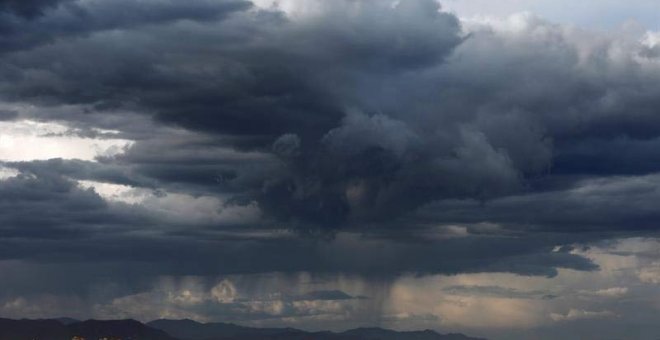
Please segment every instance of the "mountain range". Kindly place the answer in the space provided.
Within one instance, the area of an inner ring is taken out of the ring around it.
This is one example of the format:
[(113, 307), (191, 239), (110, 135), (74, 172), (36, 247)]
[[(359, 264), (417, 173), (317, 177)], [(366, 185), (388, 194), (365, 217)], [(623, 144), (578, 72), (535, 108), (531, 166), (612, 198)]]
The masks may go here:
[(400, 332), (378, 328), (361, 328), (338, 333), (326, 331), (318, 332), (308, 332), (291, 328), (251, 328), (228, 323), (201, 323), (191, 320), (156, 320), (146, 324), (133, 320), (118, 320), (104, 321), (94, 320), (80, 321), (68, 318), (41, 320), (22, 320), (0, 319), (0, 340), (70, 340), (74, 339), (97, 340), (103, 339), (112, 340), (292, 340), (484, 340), (466, 336), (462, 334), (440, 334), (430, 330), (406, 332)]

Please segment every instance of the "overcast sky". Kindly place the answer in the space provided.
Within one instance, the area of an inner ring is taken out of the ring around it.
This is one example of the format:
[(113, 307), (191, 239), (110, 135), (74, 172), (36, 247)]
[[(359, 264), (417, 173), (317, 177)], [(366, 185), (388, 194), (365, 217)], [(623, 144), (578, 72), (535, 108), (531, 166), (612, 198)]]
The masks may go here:
[(432, 0), (283, 0), (276, 4), (269, 0), (0, 0), (0, 317), (21, 318), (187, 318), (243, 324), (337, 330), (366, 326), (458, 332), (495, 339), (658, 339), (660, 330), (655, 317), (660, 311), (660, 110), (660, 12), (656, 1), (513, 1), (448, 0), (441, 5)]

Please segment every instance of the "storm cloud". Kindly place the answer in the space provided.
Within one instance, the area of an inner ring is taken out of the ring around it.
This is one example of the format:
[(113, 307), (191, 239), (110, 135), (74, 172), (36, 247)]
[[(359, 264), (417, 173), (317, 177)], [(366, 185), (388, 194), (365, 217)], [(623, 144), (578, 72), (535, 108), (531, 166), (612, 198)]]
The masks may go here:
[[(657, 137), (656, 100), (658, 71), (652, 44), (635, 41), (624, 35), (612, 37), (555, 25), (529, 15), (520, 15), (498, 25), (476, 24), (465, 26), (433, 1), (315, 3), (316, 9), (293, 18), (275, 8), (266, 9), (235, 1), (195, 1), (187, 3), (154, 0), (148, 3), (95, 1), (45, 5), (36, 16), (16, 24), (38, 28), (32, 44), (6, 50), (2, 59), (0, 84), (6, 104), (19, 107), (31, 102), (39, 108), (15, 114), (26, 119), (53, 119), (88, 131), (97, 116), (99, 122), (127, 113), (153, 118), (153, 122), (135, 120), (145, 128), (117, 126), (117, 133), (135, 141), (127, 150), (88, 163), (72, 160), (9, 163), (5, 166), (36, 176), (31, 181), (50, 177), (121, 185), (166, 196), (167, 192), (219, 198), (227, 206), (243, 207), (257, 205), (263, 229), (283, 228), (306, 234), (332, 234), (342, 230), (398, 234), (426, 229), (428, 214), (415, 212), (422, 207), (438, 207), (434, 223), (499, 223), (523, 233), (541, 228), (517, 208), (508, 213), (499, 201), (528, 205), (568, 204), (575, 210), (570, 189), (583, 184), (584, 176), (617, 174), (644, 175), (657, 170), (651, 161), (626, 171), (617, 157), (628, 157), (623, 152), (604, 154), (611, 144), (640, 150)], [(628, 208), (622, 217), (598, 224), (596, 205), (585, 210), (567, 211), (551, 220), (557, 223), (548, 231), (625, 229), (633, 217), (655, 220)], [(590, 172), (585, 157), (600, 163)], [(474, 202), (459, 208), (452, 201)], [(54, 21), (63, 31), (46, 28)], [(552, 203), (539, 201), (540, 197), (552, 197)], [(62, 107), (71, 108), (71, 114), (61, 113)]]
[[(598, 272), (599, 264), (576, 249), (602, 240), (657, 235), (660, 160), (656, 151), (660, 138), (660, 35), (631, 24), (613, 32), (592, 31), (550, 22), (525, 12), (502, 19), (467, 19), (448, 12), (434, 0), (384, 1), (308, 1), (296, 11), (239, 0), (143, 1), (65, 0), (61, 1), (0, 1), (0, 245), (0, 263), (21, 264), (38, 273), (46, 265), (69, 274), (70, 279), (52, 278), (52, 296), (66, 293), (66, 286), (89, 292), (76, 298), (94, 300), (105, 278), (132, 277), (109, 294), (95, 313), (125, 315), (136, 301), (157, 300), (165, 293), (151, 283), (164, 277), (210, 278), (268, 273), (359, 276), (387, 285), (402, 275), (451, 275), (499, 272), (555, 278), (564, 270)], [(296, 317), (302, 300), (355, 302), (355, 295), (333, 287), (287, 295), (285, 316)], [(235, 311), (249, 320), (250, 301), (224, 303), (218, 315)], [(8, 297), (33, 294), (16, 279), (0, 285)], [(487, 287), (486, 295), (528, 296), (510, 289)], [(73, 278), (86, 270), (103, 278), (84, 285)], [(59, 156), (48, 145), (79, 146)], [(210, 306), (201, 304), (199, 315), (213, 314)], [(464, 294), (474, 291), (456, 286), (447, 291)], [(556, 315), (563, 320), (580, 313), (565, 311)], [(119, 267), (122, 274), (103, 276)], [(26, 280), (33, 275), (16, 270)]]

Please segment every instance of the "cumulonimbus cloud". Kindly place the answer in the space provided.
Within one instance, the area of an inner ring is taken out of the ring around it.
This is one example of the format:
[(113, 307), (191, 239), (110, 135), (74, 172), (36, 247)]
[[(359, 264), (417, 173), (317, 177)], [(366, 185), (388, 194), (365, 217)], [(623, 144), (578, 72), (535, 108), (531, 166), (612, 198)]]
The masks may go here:
[[(659, 140), (660, 56), (653, 33), (606, 34), (553, 24), (527, 13), (496, 21), (463, 21), (431, 0), (389, 1), (315, 1), (316, 10), (294, 15), (236, 0), (70, 1), (59, 3), (0, 2), (0, 16), (10, 19), (0, 29), (0, 72), (1, 119), (57, 121), (79, 129), (84, 138), (110, 138), (91, 127), (107, 129), (132, 142), (124, 151), (86, 161), (69, 159), (2, 163), (22, 173), (0, 183), (2, 222), (2, 258), (83, 263), (125, 264), (131, 274), (143, 269), (146, 276), (278, 272), (348, 273), (390, 278), (403, 273), (449, 273), (495, 271), (552, 276), (561, 268), (596, 270), (594, 263), (559, 246), (630, 233), (655, 232)], [(160, 206), (110, 202), (76, 184), (80, 180), (128, 186), (150, 192), (151, 196), (214, 197), (219, 210), (250, 206), (249, 224), (200, 216), (165, 219)], [(168, 256), (174, 248), (182, 252), (175, 260)]]

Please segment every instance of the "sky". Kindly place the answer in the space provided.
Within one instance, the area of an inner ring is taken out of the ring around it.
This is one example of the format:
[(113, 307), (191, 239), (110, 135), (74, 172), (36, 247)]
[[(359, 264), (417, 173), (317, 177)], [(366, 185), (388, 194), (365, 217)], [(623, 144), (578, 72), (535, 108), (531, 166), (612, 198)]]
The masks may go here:
[(635, 0), (623, 2), (616, 0), (595, 0), (581, 1), (559, 0), (508, 0), (495, 2), (486, 0), (446, 0), (442, 4), (445, 9), (464, 17), (485, 16), (504, 17), (521, 12), (531, 12), (553, 22), (568, 25), (573, 25), (585, 28), (605, 30), (615, 29), (625, 23), (634, 22), (643, 26), (648, 29), (656, 30), (660, 29), (660, 3), (652, 0)]
[(660, 8), (656, 1), (576, 1), (386, 0), (184, 0), (0, 0), (0, 317), (16, 318), (181, 319), (232, 322), (256, 327), (287, 326), (313, 330), (377, 326), (402, 330), (427, 329), (500, 339), (658, 339), (660, 330), (655, 317), (660, 311), (660, 116)]

